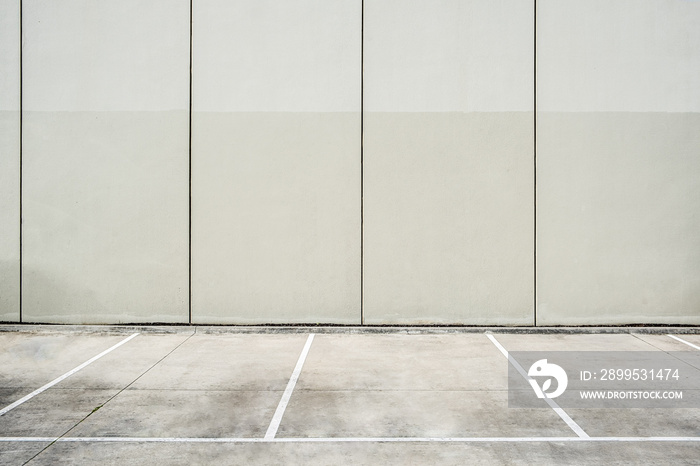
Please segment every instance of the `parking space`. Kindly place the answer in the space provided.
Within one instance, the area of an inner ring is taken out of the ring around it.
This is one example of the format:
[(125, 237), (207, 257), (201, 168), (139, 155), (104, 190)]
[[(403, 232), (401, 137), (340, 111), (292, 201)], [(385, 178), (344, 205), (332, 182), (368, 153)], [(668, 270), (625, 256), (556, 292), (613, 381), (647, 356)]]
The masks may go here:
[[(700, 409), (633, 408), (629, 409), (567, 409), (566, 411), (590, 437), (693, 437), (700, 436)], [(635, 351), (655, 351), (694, 352), (693, 348), (665, 334), (559, 334), (557, 335), (499, 335), (498, 339), (511, 351), (607, 351), (612, 352)], [(679, 358), (697, 369), (698, 359), (694, 357), (685, 359)], [(695, 335), (683, 335), (682, 339), (687, 340)], [(691, 391), (686, 389), (685, 394)]]
[(304, 366), (304, 370), (279, 432), (281, 437), (420, 437), (529, 436), (540, 434), (550, 436), (568, 436), (573, 434), (554, 412), (547, 410), (509, 410), (507, 406), (507, 365), (504, 358), (482, 334), (454, 335), (318, 335)]
[[(305, 335), (216, 335), (200, 335), (189, 338), (161, 362), (136, 380), (118, 397), (71, 432), (70, 436), (91, 437), (111, 436), (134, 437), (263, 437), (305, 341)], [(148, 336), (142, 342), (154, 337)]]
[(336, 463), (352, 461), (359, 464), (394, 463), (399, 464), (487, 462), (507, 464), (531, 464), (536, 461), (578, 462), (693, 463), (700, 445), (700, 409), (556, 409), (543, 403), (542, 409), (508, 407), (508, 361), (503, 351), (670, 351), (688, 354), (687, 366), (699, 371), (694, 345), (699, 335), (678, 335), (685, 343), (662, 333), (569, 334), (565, 333), (499, 333), (484, 335), (484, 331), (388, 330), (381, 333), (318, 328), (313, 339), (298, 329), (285, 332), (256, 333), (183, 327), (167, 333), (149, 332), (76, 334), (58, 328), (47, 331), (0, 333), (0, 410), (55, 380), (59, 381), (0, 416), (0, 462), (4, 464), (52, 464), (63, 461), (142, 464), (164, 462), (175, 464), (212, 463)]

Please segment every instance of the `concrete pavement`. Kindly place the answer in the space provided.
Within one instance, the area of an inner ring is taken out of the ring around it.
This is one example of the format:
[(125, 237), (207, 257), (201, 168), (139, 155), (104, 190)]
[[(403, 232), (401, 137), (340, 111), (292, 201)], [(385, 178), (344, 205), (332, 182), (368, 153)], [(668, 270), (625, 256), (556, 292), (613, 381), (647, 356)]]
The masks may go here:
[[(259, 328), (260, 332), (224, 327), (166, 327), (159, 328), (16, 326), (0, 328), (0, 411), (102, 353), (100, 357), (0, 416), (0, 464), (49, 464), (64, 463), (141, 464), (387, 464), (531, 464), (535, 463), (618, 464), (697, 464), (700, 447), (700, 409), (569, 409), (564, 413), (587, 437), (582, 436), (553, 409), (517, 409), (508, 407), (508, 361), (482, 329), (390, 329), (294, 328), (288, 332)], [(509, 334), (507, 329), (492, 329), (494, 339), (508, 351), (699, 351), (700, 336), (689, 329), (621, 329), (619, 333), (536, 332)], [(282, 409), (282, 417), (274, 438), (264, 439), (273, 418)], [(315, 334), (306, 358), (299, 358), (310, 333)], [(136, 333), (140, 334), (110, 351), (103, 353)], [(685, 343), (669, 337), (667, 333), (678, 335)], [(296, 384), (289, 383), (295, 372)]]

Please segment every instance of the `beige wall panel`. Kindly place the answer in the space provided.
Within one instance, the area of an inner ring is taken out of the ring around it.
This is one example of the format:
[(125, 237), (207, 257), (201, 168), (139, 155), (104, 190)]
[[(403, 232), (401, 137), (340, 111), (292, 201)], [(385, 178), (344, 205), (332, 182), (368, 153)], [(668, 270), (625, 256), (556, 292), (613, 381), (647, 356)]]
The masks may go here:
[(537, 228), (537, 325), (618, 324), (643, 323), (700, 324), (700, 170), (700, 88), (697, 83), (700, 71), (700, 3), (671, 0), (560, 1), (546, 0), (538, 1)]
[(232, 1), (204, 0), (194, 3), (193, 60), (192, 205), (192, 311), (194, 323), (360, 323), (360, 261), (361, 219), (360, 164), (361, 2), (357, 0)]
[(20, 72), (19, 67), (19, 27), (20, 23), (19, 0), (0, 0), (0, 218), (0, 321), (18, 321), (20, 316), (19, 297), (20, 215), (19, 162), (20, 158), (19, 99), (20, 88), (19, 83)]
[(533, 7), (532, 2), (369, 0), (365, 1), (364, 238), (364, 315), (366, 324), (480, 324), (527, 325), (533, 323), (533, 189)]
[(188, 128), (189, 8), (188, 1), (150, 0), (146, 1), (68, 0), (60, 2), (24, 0), (24, 26), (23, 269), (23, 316), (25, 321), (92, 323), (146, 322), (188, 322)]
[(532, 124), (532, 113), (402, 113), (368, 114), (365, 118), (365, 148), (364, 313), (366, 323), (442, 323), (524, 325), (532, 323), (533, 285), (532, 176)]

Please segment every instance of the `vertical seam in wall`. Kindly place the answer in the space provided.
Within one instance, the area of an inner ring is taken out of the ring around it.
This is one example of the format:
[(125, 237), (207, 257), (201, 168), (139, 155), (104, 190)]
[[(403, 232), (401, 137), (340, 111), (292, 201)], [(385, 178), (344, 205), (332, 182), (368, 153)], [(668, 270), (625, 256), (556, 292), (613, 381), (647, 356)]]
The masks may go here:
[(22, 17), (23, 13), (23, 1), (19, 0), (19, 174), (19, 265), (19, 321), (21, 324), (23, 320), (22, 309), (22, 291), (23, 285), (22, 280), (23, 258), (22, 246), (23, 248), (22, 235), (23, 231), (22, 226), (22, 216), (23, 212), (22, 201), (22, 194), (23, 190), (22, 175), (23, 157), (22, 159), (23, 145), (23, 88), (22, 84), (23, 80), (23, 23)]
[(361, 171), (360, 175), (361, 193), (361, 220), (360, 243), (361, 260), (360, 263), (360, 303), (361, 325), (365, 324), (364, 313), (364, 162), (364, 73), (364, 0), (361, 0), (361, 109), (360, 113), (361, 121), (360, 136), (361, 140), (360, 153), (360, 159)]
[(189, 91), (188, 138), (189, 136), (188, 145), (188, 220), (188, 323), (192, 324), (192, 22), (193, 0), (190, 0), (189, 5), (190, 10), (189, 13)]
[(537, 0), (533, 0), (533, 181), (533, 277), (533, 320), (534, 326), (537, 326)]

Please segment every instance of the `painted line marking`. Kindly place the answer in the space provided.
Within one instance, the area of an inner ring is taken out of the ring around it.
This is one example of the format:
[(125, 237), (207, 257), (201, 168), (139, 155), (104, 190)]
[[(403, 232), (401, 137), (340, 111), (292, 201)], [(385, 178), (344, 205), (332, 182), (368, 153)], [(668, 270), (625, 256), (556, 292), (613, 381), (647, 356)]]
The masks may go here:
[(682, 437), (677, 437), (463, 437), (354, 437), (300, 438), (211, 438), (201, 437), (187, 438), (167, 437), (163, 438), (155, 437), (63, 437), (59, 438), (51, 437), (0, 437), (0, 442), (47, 442), (68, 443), (88, 443), (92, 442), (115, 443), (350, 443), (354, 442), (363, 443), (413, 443), (417, 442), (436, 443), (485, 443), (492, 442), (496, 443), (561, 442), (700, 442), (700, 437)]
[(300, 355), (294, 370), (271, 421), (264, 438), (266, 440), (274, 439), (291, 396), (301, 372), (304, 363), (314, 338), (314, 334), (310, 334), (307, 339), (306, 343)]
[(685, 344), (698, 350), (700, 350), (700, 347), (687, 341), (673, 335), (670, 334), (666, 335), (676, 340)]
[[(553, 400), (550, 398), (545, 397), (544, 400), (575, 433), (581, 438), (590, 438), (588, 434)], [(529, 383), (531, 379), (523, 368), (491, 334), (485, 334), (500, 351), (520, 374), (523, 378), (524, 377)]]
[(0, 410), (0, 417), (16, 407), (20, 405), (72, 375), (79, 371), (93, 362), (121, 346), (129, 341), (139, 335), (139, 333), (135, 333), (111, 347), (68, 372), (55, 379), (43, 386), (20, 399)]

